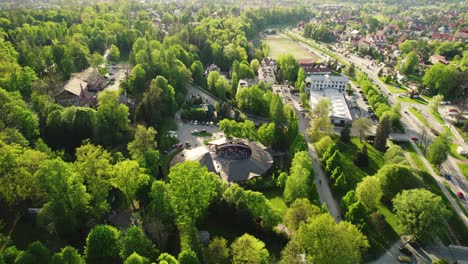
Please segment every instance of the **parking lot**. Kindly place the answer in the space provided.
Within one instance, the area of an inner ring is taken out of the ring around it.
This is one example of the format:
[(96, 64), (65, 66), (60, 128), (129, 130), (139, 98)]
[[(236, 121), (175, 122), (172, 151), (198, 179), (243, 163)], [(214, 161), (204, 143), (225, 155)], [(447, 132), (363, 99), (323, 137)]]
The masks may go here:
[[(220, 131), (218, 127), (213, 124), (213, 126), (208, 125), (204, 125), (197, 122), (199, 124), (191, 124), (191, 122), (184, 122), (181, 120), (179, 115), (176, 115), (176, 121), (178, 126), (178, 130), (176, 132), (177, 137), (180, 142), (186, 145), (186, 141), (190, 147), (202, 146), (204, 140), (216, 139), (224, 136), (224, 134)], [(210, 133), (213, 135), (210, 137), (204, 137), (193, 135), (191, 132), (195, 130), (200, 131), (206, 130), (206, 133)]]

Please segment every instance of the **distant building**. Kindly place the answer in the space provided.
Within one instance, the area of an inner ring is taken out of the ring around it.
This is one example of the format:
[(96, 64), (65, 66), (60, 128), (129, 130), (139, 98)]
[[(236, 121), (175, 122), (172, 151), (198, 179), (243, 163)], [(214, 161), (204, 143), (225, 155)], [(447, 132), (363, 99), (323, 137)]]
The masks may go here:
[(430, 57), (430, 62), (433, 64), (435, 64), (439, 62), (445, 64), (445, 65), (449, 64), (449, 63), (444, 56), (437, 54), (435, 54)]
[(272, 67), (272, 69), (276, 72), (278, 65), (278, 64), (276, 60), (269, 57), (265, 57), (267, 58), (263, 58), (261, 63), (261, 67)]
[(88, 104), (90, 100), (91, 96), (88, 92), (88, 83), (78, 78), (74, 77), (66, 83), (62, 90), (55, 95), (55, 99), (60, 105), (65, 106), (72, 106), (70, 105), (79, 106), (83, 106)]
[(387, 39), (386, 41), (386, 36), (382, 34), (372, 34), (367, 36), (366, 35), (366, 40), (370, 45), (372, 47), (382, 47), (386, 45)]
[(439, 33), (437, 32), (432, 34), (432, 40), (447, 41), (451, 41), (452, 39), (452, 35), (445, 33)]
[(305, 82), (310, 91), (327, 89), (329, 88), (339, 90), (337, 91), (342, 92), (344, 91), (349, 80), (346, 76), (342, 74), (337, 76), (333, 75), (327, 75), (312, 75), (311, 76), (306, 78)]
[(332, 73), (332, 69), (330, 68), (318, 66), (315, 67), (306, 74), (311, 75), (331, 75)]
[(465, 29), (465, 31), (460, 31), (456, 33), (453, 37), (453, 40), (456, 41), (465, 42), (463, 43), (468, 43), (468, 29)]
[(311, 72), (313, 70), (315, 61), (314, 60), (306, 59), (302, 59), (298, 61), (300, 66), (305, 72), (307, 74)]
[(209, 73), (213, 71), (221, 72), (220, 68), (216, 65), (214, 64), (212, 64), (210, 65), (206, 68), (204, 73), (205, 77), (208, 77)]
[(239, 79), (238, 87), (238, 91), (242, 88), (247, 88), (252, 86), (256, 84), (255, 80), (253, 79), (241, 79), (240, 81)]

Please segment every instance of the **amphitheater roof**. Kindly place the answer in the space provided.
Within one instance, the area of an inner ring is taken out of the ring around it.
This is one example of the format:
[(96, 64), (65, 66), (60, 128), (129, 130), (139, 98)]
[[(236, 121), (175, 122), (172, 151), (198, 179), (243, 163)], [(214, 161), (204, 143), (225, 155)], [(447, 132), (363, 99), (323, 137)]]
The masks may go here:
[[(250, 141), (242, 141), (233, 143), (232, 141), (225, 138), (222, 138), (208, 143), (208, 146), (203, 146), (191, 149), (186, 149), (174, 157), (174, 158), (171, 162), (171, 166), (183, 161), (188, 160), (198, 161), (202, 165), (207, 167), (209, 171), (213, 172), (220, 176), (221, 179), (228, 182), (236, 182), (245, 181), (262, 175), (273, 165), (273, 159), (268, 150), (268, 148), (259, 143)], [(251, 155), (244, 159), (238, 160), (230, 159), (222, 156), (217, 153), (217, 148), (224, 145), (235, 146), (235, 144), (240, 144), (247, 145), (251, 151)]]

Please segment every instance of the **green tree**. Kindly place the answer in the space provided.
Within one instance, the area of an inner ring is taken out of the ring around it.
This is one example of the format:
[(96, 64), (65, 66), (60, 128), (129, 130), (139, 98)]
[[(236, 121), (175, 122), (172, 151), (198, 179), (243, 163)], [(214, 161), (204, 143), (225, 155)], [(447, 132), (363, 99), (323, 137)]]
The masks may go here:
[(115, 228), (111, 226), (107, 225), (98, 225), (92, 228), (86, 239), (86, 245), (84, 251), (84, 253), (87, 263), (117, 263), (120, 261), (119, 254), (119, 244), (120, 232)]
[(231, 263), (230, 260), (230, 251), (228, 246), (227, 245), (227, 240), (221, 237), (214, 237), (209, 243), (207, 247), (204, 250), (204, 260), (206, 264), (227, 264)]
[(424, 189), (413, 189), (411, 190), (405, 190), (393, 199), (393, 206), (399, 223), (406, 234), (410, 234), (423, 241), (429, 241), (441, 231), (445, 226), (445, 217), (450, 216), (450, 212), (446, 207), (441, 197), (436, 195), (429, 191)]
[(236, 239), (231, 245), (232, 262), (233, 264), (254, 263), (261, 264), (265, 264), (269, 263), (268, 258), (269, 258), (269, 254), (266, 248), (264, 243), (256, 238), (248, 234), (244, 234)]
[(344, 143), (349, 143), (351, 138), (350, 135), (351, 129), (349, 124), (346, 124), (343, 128), (340, 133), (340, 140)]
[(383, 194), (380, 186), (380, 182), (378, 178), (374, 176), (368, 176), (363, 178), (361, 182), (357, 184), (356, 191), (356, 195), (357, 199), (363, 203), (370, 211), (375, 210), (379, 204)]
[(445, 65), (441, 63), (437, 63), (429, 68), (425, 73), (423, 79), (423, 83), (430, 88), (433, 94), (439, 94), (443, 95), (446, 100), (454, 98), (460, 94), (461, 90), (459, 84), (460, 79), (462, 75), (460, 73), (456, 67), (452, 65)]
[(319, 157), (323, 157), (324, 154), (332, 143), (333, 145), (334, 143), (331, 137), (330, 136), (326, 136), (322, 138), (319, 141), (314, 144), (317, 151), (319, 155)]
[(431, 113), (438, 113), (438, 109), (440, 104), (443, 100), (444, 99), (443, 95), (437, 95), (433, 96), (428, 105), (429, 109), (433, 112)]
[(377, 127), (376, 133), (374, 141), (374, 146), (377, 150), (384, 151), (385, 151), (386, 146), (388, 137), (389, 137), (391, 130), (391, 126), (392, 126), (391, 122), (391, 118), (389, 115), (385, 114), (380, 121), (380, 122)]
[(40, 241), (36, 241), (28, 245), (27, 250), (20, 253), (15, 260), (14, 264), (35, 264), (33, 263), (42, 264), (49, 264), (51, 257), (51, 255), (49, 249), (43, 245)]
[(409, 165), (409, 163), (406, 157), (405, 158), (405, 153), (403, 149), (398, 145), (395, 144), (388, 148), (384, 155), (384, 159), (386, 164), (392, 164)]
[(133, 95), (137, 96), (144, 92), (146, 90), (147, 86), (146, 77), (147, 73), (141, 64), (136, 64), (132, 69), (127, 79), (123, 83), (122, 81), (121, 87), (129, 93)]
[(179, 254), (178, 258), (179, 264), (198, 264), (200, 263), (197, 256), (195, 252), (191, 250), (184, 250)]
[(278, 64), (285, 77), (289, 82), (289, 83), (294, 84), (297, 79), (298, 72), (299, 68), (299, 64), (295, 58), (290, 54), (283, 54), (278, 57)]
[(85, 261), (78, 251), (74, 248), (70, 246), (65, 246), (67, 247), (62, 248), (62, 250), (54, 255), (51, 260), (50, 264), (85, 264)]
[(157, 132), (151, 127), (146, 128), (142, 125), (138, 125), (135, 133), (134, 140), (128, 144), (127, 148), (133, 160), (136, 160), (142, 167), (146, 169), (146, 173), (155, 177), (158, 175), (159, 157), (159, 151), (155, 149), (157, 148), (156, 136)]
[(361, 230), (363, 230), (364, 226), (365, 226), (368, 215), (368, 211), (365, 206), (361, 201), (359, 201), (355, 203), (350, 205), (345, 215), (345, 219), (351, 223), (355, 225)]
[(118, 62), (120, 58), (120, 52), (118, 47), (114, 45), (111, 45), (110, 50), (109, 48), (109, 53), (108, 57), (109, 61), (114, 62)]
[(122, 259), (126, 259), (132, 255), (135, 252), (141, 256), (149, 258), (154, 258), (158, 254), (157, 250), (152, 243), (150, 239), (147, 238), (144, 232), (140, 227), (136, 226), (132, 226), (125, 230), (123, 234), (122, 239), (120, 245), (121, 247), (120, 252), (120, 256)]
[(119, 103), (117, 92), (105, 91), (100, 93), (98, 97), (99, 105), (97, 111), (97, 137), (96, 139), (100, 144), (109, 146), (121, 143), (127, 136), (129, 130), (128, 107)]
[(362, 118), (359, 118), (352, 123), (352, 129), (355, 134), (357, 134), (361, 142), (364, 138), (365, 138), (366, 134), (372, 126), (373, 125), (371, 120), (365, 117), (360, 117)]
[(99, 219), (111, 209), (107, 200), (109, 192), (111, 188), (110, 180), (112, 177), (112, 168), (111, 163), (112, 159), (110, 153), (100, 146), (97, 146), (90, 143), (87, 143), (76, 149), (76, 154), (75, 169), (79, 176), (83, 179), (88, 191), (91, 195), (90, 208), (91, 215)]
[(294, 233), (299, 227), (301, 223), (306, 222), (306, 220), (312, 217), (313, 218), (318, 215), (321, 214), (321, 210), (318, 206), (311, 204), (309, 200), (305, 198), (297, 198), (292, 204), (285, 212), (283, 217), (283, 221), (288, 228)]
[(448, 137), (447, 135), (439, 135), (429, 146), (426, 155), (428, 159), (428, 161), (435, 165), (439, 167), (446, 159), (447, 161), (448, 153), (448, 152), (450, 148)]
[(314, 199), (314, 191), (315, 187), (313, 181), (314, 176), (313, 171), (312, 162), (307, 152), (302, 151), (296, 153), (293, 159), (289, 177), (287, 178), (285, 186), (284, 193), (285, 202), (289, 204), (293, 203), (296, 199), (301, 198)]
[(122, 191), (128, 201), (133, 205), (133, 201), (136, 197), (136, 194), (139, 189), (150, 182), (150, 178), (139, 165), (136, 161), (130, 160), (124, 160), (114, 165), (113, 171), (114, 177), (111, 182), (117, 188)]
[(220, 77), (220, 73), (217, 71), (211, 71), (208, 75), (207, 79), (208, 85), (208, 87), (211, 91), (215, 93), (216, 89), (215, 90), (215, 85), (216, 83)]
[(416, 52), (414, 51), (412, 51), (406, 55), (405, 58), (404, 62), (400, 69), (403, 74), (412, 74), (416, 72), (418, 70), (419, 58)]
[(308, 133), (312, 141), (315, 142), (319, 141), (323, 137), (332, 134), (333, 130), (333, 125), (330, 119), (330, 109), (331, 103), (329, 99), (320, 99), (318, 103), (312, 108), (311, 113), (311, 126)]
[(258, 73), (258, 71), (261, 65), (260, 64), (259, 60), (257, 59), (253, 59), (252, 61), (251, 59), (250, 65), (252, 69), (255, 72), (253, 73)]
[(192, 77), (195, 83), (203, 87), (205, 86), (205, 79), (203, 73), (203, 64), (199, 61), (194, 61), (191, 66), (190, 68), (192, 73)]
[(257, 137), (260, 142), (264, 145), (266, 146), (270, 146), (272, 145), (275, 138), (275, 123), (271, 123), (267, 124), (262, 124), (259, 128), (257, 132)]
[(211, 201), (218, 193), (220, 182), (218, 177), (214, 174), (208, 171), (206, 167), (201, 167), (198, 162), (185, 161), (187, 162), (180, 163), (172, 167), (168, 177), (170, 181), (168, 189), (168, 193), (171, 198), (170, 203), (176, 216), (176, 221), (180, 223), (190, 222), (194, 222), (204, 215)]
[(375, 176), (379, 179), (380, 184), (383, 195), (383, 199), (389, 202), (393, 199), (395, 195), (403, 190), (416, 188), (422, 186), (423, 184), (421, 177), (418, 174), (416, 170), (408, 166), (401, 165), (397, 164), (389, 164), (384, 166), (379, 170)]
[(74, 172), (71, 165), (59, 159), (44, 161), (35, 174), (36, 183), (43, 192), (47, 193), (47, 199), (40, 212), (39, 215), (41, 221), (48, 224), (51, 228), (55, 229), (59, 234), (66, 235), (76, 233), (89, 210), (89, 203), (92, 197), (86, 192), (86, 188), (83, 184), (83, 179)]
[[(369, 246), (367, 239), (355, 226), (345, 221), (341, 221), (338, 225), (329, 214), (322, 214), (310, 219), (305, 223), (301, 224), (296, 234), (288, 244), (287, 248), (292, 244), (292, 249), (290, 248), (293, 254), (287, 254), (297, 257), (297, 254), (305, 254), (306, 261), (312, 263), (360, 263), (362, 255)], [(298, 263), (296, 262), (289, 262), (283, 256), (282, 263)]]
[(103, 75), (107, 73), (107, 70), (104, 57), (98, 53), (96, 52), (95, 51), (88, 59), (88, 60), (91, 66), (97, 69), (100, 74)]
[(179, 263), (176, 258), (171, 255), (168, 253), (162, 253), (158, 258), (159, 264), (179, 264)]
[(254, 71), (248, 63), (244, 62), (242, 62), (239, 66), (239, 70), (237, 73), (239, 79), (253, 79), (255, 78), (255, 74)]
[(147, 258), (140, 256), (138, 253), (134, 252), (124, 261), (124, 264), (149, 264), (150, 262)]

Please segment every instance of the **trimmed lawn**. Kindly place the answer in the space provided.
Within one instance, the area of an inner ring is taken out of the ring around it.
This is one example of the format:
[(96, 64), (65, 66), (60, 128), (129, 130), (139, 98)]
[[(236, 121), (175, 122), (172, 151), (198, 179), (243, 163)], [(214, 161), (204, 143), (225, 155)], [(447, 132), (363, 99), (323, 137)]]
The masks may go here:
[(262, 38), (262, 42), (267, 43), (270, 49), (269, 56), (277, 60), (279, 56), (283, 54), (290, 54), (294, 56), (297, 60), (302, 59), (310, 59), (315, 61), (319, 60), (318, 56), (310, 52), (304, 47), (300, 45), (296, 42), (292, 40), (282, 37), (271, 37), (263, 39)]
[(288, 208), (284, 201), (282, 193), (280, 189), (275, 189), (277, 190), (274, 190), (262, 193), (265, 195), (265, 196), (270, 202), (273, 207), (274, 208), (281, 212), (282, 215), (284, 215), (285, 210)]
[[(451, 143), (450, 146), (449, 153), (452, 157), (462, 160), (466, 160), (466, 158), (459, 154), (458, 155), (457, 149), (459, 145)], [(466, 175), (465, 173), (465, 177), (467, 177)], [(462, 165), (464, 165), (463, 163)]]
[(408, 109), (410, 110), (409, 111), (420, 121), (427, 127), (430, 128), (430, 124), (428, 123), (427, 119), (423, 117), (423, 116), (416, 108), (412, 107)]
[(427, 105), (429, 103), (423, 99), (419, 98), (400, 97), (398, 97), (397, 100), (401, 102), (403, 102), (419, 104)]
[(370, 175), (374, 175), (384, 164), (383, 153), (377, 150), (371, 145), (367, 143), (367, 148), (369, 159), (369, 166), (360, 168), (354, 164), (354, 158), (357, 152), (362, 148), (363, 144), (358, 138), (352, 138), (350, 143), (345, 144), (340, 141), (337, 141), (337, 145), (341, 153), (340, 158), (342, 164), (341, 168), (347, 168), (343, 170), (346, 175), (354, 179), (356, 183), (361, 181), (363, 177)]
[(445, 125), (445, 122), (442, 117), (441, 117), (439, 112), (432, 112), (432, 114), (434, 117), (440, 124)]
[(397, 218), (393, 212), (391, 210), (381, 203), (377, 208), (380, 213), (385, 216), (385, 219), (387, 222), (398, 235), (404, 234), (403, 233), (403, 232), (398, 224), (398, 222)]
[(410, 143), (405, 143), (403, 146), (405, 151), (407, 151), (419, 171), (423, 172), (428, 173), (428, 169), (425, 167), (423, 162)]
[(466, 180), (467, 179), (468, 181), (468, 164), (462, 163), (457, 163), (457, 165), (463, 174)]

